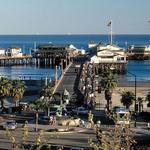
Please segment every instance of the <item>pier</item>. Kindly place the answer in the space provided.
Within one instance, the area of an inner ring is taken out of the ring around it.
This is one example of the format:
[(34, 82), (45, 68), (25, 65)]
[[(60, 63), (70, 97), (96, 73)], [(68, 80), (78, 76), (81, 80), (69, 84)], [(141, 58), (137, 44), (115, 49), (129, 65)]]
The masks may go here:
[(51, 66), (53, 68), (56, 66), (60, 66), (60, 64), (64, 68), (70, 63), (71, 59), (71, 54), (68, 50), (68, 45), (59, 45), (49, 44), (45, 44), (43, 45), (39, 45), (35, 51), (34, 49), (32, 54), (33, 58), (35, 58), (35, 62), (36, 66)]
[(24, 55), (19, 57), (17, 56), (13, 56), (15, 57), (9, 56), (1, 56), (0, 59), (0, 66), (13, 65), (23, 65), (32, 64), (33, 62), (33, 57), (30, 55)]
[(70, 103), (75, 103), (77, 100), (82, 101), (83, 96), (79, 89), (80, 78), (83, 66), (84, 62), (85, 64), (85, 59), (84, 61), (80, 60), (76, 61), (74, 61), (71, 63), (70, 64), (66, 69), (64, 73), (58, 82), (54, 91), (55, 93), (59, 93), (61, 94), (61, 98), (62, 98), (64, 90), (67, 90), (70, 96)]
[(55, 68), (55, 66), (62, 66), (63, 68), (64, 69), (70, 62), (72, 58), (73, 57), (74, 57), (73, 53), (74, 52), (69, 49), (69, 45), (44, 44), (45, 45), (40, 45), (35, 49), (32, 50), (32, 54), (30, 55), (26, 54), (22, 54), (21, 56), (16, 54), (4, 55), (0, 56), (0, 66), (4, 66), (19, 65), (35, 65), (38, 67), (48, 66), (52, 68)]
[(126, 73), (127, 68), (126, 67), (128, 66), (126, 66), (128, 62), (126, 61), (122, 62), (102, 62), (98, 64), (94, 64), (95, 68), (96, 74), (98, 74), (108, 69), (110, 69), (114, 72), (119, 74), (123, 74)]

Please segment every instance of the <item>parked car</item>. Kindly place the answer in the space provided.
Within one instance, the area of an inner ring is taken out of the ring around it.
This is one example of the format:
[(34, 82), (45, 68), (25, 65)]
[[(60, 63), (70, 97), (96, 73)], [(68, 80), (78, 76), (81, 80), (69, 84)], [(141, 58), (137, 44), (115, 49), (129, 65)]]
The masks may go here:
[(50, 120), (50, 117), (48, 116), (43, 116), (39, 117), (39, 123), (42, 124), (49, 124)]
[(77, 147), (71, 147), (70, 150), (81, 150), (81, 148)]
[[(116, 111), (115, 109), (117, 116), (119, 116), (117, 119), (116, 124), (129, 124), (130, 123), (128, 118), (130, 113), (128, 108), (127, 110), (125, 107), (118, 107), (117, 109), (116, 107)], [(125, 118), (125, 116), (126, 116), (126, 117)], [(127, 116), (128, 116), (128, 117), (127, 118)]]
[(89, 110), (83, 107), (78, 107), (74, 109), (72, 109), (73, 113), (80, 114), (88, 114)]
[(3, 124), (3, 128), (6, 129), (15, 130), (17, 128), (17, 124), (15, 120), (9, 120), (7, 121)]
[(57, 108), (50, 109), (50, 115), (57, 115), (55, 116), (60, 117), (65, 116), (70, 114), (68, 110), (67, 112), (67, 109), (63, 107), (60, 106)]

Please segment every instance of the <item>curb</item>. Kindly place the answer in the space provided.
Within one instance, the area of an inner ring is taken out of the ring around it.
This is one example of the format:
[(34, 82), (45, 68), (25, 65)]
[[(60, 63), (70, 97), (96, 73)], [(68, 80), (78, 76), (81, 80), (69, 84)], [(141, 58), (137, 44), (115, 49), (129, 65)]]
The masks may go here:
[[(83, 132), (87, 130), (87, 128), (80, 128), (79, 130), (69, 131), (55, 131), (49, 132), (46, 130), (43, 131), (45, 132), (43, 133), (50, 134), (68, 134), (75, 133), (79, 133)], [(31, 133), (38, 133), (35, 131), (28, 131)], [(39, 128), (39, 130), (43, 130), (42, 128)], [(77, 128), (76, 126), (75, 128)]]

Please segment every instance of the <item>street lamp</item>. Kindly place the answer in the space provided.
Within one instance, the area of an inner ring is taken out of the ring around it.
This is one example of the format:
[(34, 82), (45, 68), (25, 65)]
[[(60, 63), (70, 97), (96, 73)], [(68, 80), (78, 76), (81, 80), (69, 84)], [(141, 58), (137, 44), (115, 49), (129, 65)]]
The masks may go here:
[(136, 107), (137, 109), (136, 104), (136, 99), (137, 89), (136, 91), (137, 86), (136, 75), (128, 71), (127, 72), (133, 76), (134, 76), (134, 80), (135, 92), (135, 99), (134, 108), (135, 118), (135, 122), (134, 126), (136, 127), (136, 109), (137, 111)]

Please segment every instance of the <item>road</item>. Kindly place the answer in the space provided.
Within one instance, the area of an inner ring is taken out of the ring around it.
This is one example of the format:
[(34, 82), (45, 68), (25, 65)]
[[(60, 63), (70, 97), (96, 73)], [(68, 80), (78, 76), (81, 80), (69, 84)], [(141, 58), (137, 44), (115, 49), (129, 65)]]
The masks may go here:
[[(46, 143), (59, 145), (72, 146), (88, 148), (88, 150), (90, 146), (88, 143), (88, 139), (94, 139), (92, 140), (96, 141), (96, 139), (94, 131), (91, 129), (87, 129), (79, 127), (74, 133), (74, 131), (65, 133), (59, 132), (44, 132), (44, 139)], [(137, 123), (137, 127), (135, 129), (132, 124), (132, 128), (135, 139), (136, 139), (139, 141), (147, 140), (150, 139), (150, 131), (147, 130), (147, 128), (146, 124), (142, 123)], [(12, 149), (12, 145), (10, 140), (8, 136), (6, 136), (6, 131), (1, 129), (0, 132), (0, 149), (6, 150), (7, 149)], [(35, 125), (33, 124), (31, 125), (30, 123), (29, 134), (28, 143), (34, 143), (37, 136), (37, 132), (34, 132)], [(12, 131), (13, 134), (16, 138), (19, 143), (21, 143), (22, 137), (22, 131), (21, 124), (18, 124), (18, 128), (14, 131)], [(102, 131), (107, 130), (107, 131), (111, 131), (114, 126), (115, 125), (111, 125), (108, 123), (109, 124), (104, 124), (100, 127), (102, 127)], [(47, 125), (39, 125), (39, 127), (46, 130), (51, 126)], [(102, 114), (98, 118), (104, 117)]]
[[(70, 147), (70, 146), (77, 147), (82, 147), (82, 148), (90, 150), (90, 146), (88, 143), (88, 139), (93, 139), (91, 140), (96, 141), (96, 139), (94, 131), (91, 129), (87, 129), (83, 128), (80, 132), (71, 132), (65, 133), (57, 132), (44, 132), (43, 138), (44, 143), (48, 143), (52, 145), (64, 145)], [(6, 150), (10, 149), (9, 150), (13, 149), (12, 146), (11, 142), (8, 136), (6, 136), (6, 131), (4, 130), (0, 130), (0, 149)], [(147, 129), (140, 126), (141, 127), (133, 128), (133, 133), (136, 139), (141, 140), (141, 141), (144, 139), (149, 139), (150, 137), (150, 131), (147, 130)], [(18, 143), (21, 143), (22, 139), (22, 128), (18, 127), (15, 131), (12, 131), (12, 133), (16, 138)], [(34, 130), (30, 130), (29, 135), (29, 139), (28, 137), (27, 143), (35, 143), (36, 138), (38, 134), (39, 133), (32, 131)], [(103, 131), (105, 130), (109, 131), (114, 127), (110, 125), (105, 125), (101, 127)]]
[[(91, 138), (94, 140), (95, 140), (95, 135), (93, 131), (94, 130), (89, 129), (81, 132), (75, 132), (63, 133), (49, 132), (45, 132), (43, 138), (42, 138), (46, 143), (60, 145), (70, 146), (77, 147), (81, 147), (89, 149), (88, 139)], [(6, 150), (7, 149), (13, 149), (12, 146), (11, 141), (7, 135), (6, 137), (6, 131), (4, 130), (0, 130), (0, 149)], [(22, 130), (21, 128), (17, 128), (16, 130), (11, 132), (16, 138), (18, 143), (21, 143), (22, 139)], [(32, 131), (29, 133), (28, 143), (35, 143), (36, 137), (37, 137), (37, 133)]]

